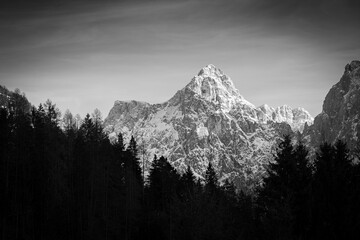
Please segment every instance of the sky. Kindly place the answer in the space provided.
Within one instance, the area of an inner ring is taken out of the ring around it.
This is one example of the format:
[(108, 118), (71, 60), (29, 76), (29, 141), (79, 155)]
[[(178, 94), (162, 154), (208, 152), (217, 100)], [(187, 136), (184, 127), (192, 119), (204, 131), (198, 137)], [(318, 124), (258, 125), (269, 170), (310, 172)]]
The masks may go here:
[(15, 0), (0, 2), (0, 84), (11, 90), (19, 88), (33, 105), (37, 105), (51, 99), (63, 113), (67, 108), (74, 114), (79, 113), (82, 117), (98, 108), (105, 118), (116, 100), (137, 100), (152, 103), (160, 103), (168, 100), (179, 90), (183, 88), (200, 69), (210, 63), (223, 70), (232, 80), (243, 97), (258, 107), (265, 103), (274, 107), (286, 104), (292, 107), (303, 107), (315, 116), (321, 112), (323, 101), (327, 93), (343, 74), (345, 65), (353, 60), (360, 59), (360, 2), (356, 0), (314, 0), (310, 1), (280, 0), (143, 0), (122, 1), (108, 0), (99, 1), (91, 0), (35, 0), (31, 1)]

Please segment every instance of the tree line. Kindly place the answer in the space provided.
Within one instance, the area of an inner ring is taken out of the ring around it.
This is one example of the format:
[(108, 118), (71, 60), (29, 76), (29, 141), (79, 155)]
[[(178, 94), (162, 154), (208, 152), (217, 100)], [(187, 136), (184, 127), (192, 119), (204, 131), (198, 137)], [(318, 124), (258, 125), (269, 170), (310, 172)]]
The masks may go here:
[(122, 134), (117, 135), (117, 142), (111, 142), (104, 132), (100, 112), (96, 111), (81, 121), (67, 111), (62, 121), (55, 105), (50, 100), (36, 108), (29, 105), (24, 95), (13, 93), (12, 97), (0, 111), (0, 239), (193, 239), (355, 239), (360, 233), (360, 168), (353, 160), (345, 143), (339, 141), (333, 145), (324, 143), (320, 148), (313, 162), (309, 160), (308, 151), (302, 143), (293, 143), (288, 135), (279, 144), (274, 158), (269, 164), (267, 175), (260, 186), (250, 194), (237, 190), (231, 182), (227, 181), (220, 185), (213, 165), (209, 164), (203, 179), (197, 179), (189, 166), (183, 175), (176, 171), (166, 158), (154, 156), (148, 176), (144, 178), (141, 170), (137, 144), (134, 138), (125, 144)]

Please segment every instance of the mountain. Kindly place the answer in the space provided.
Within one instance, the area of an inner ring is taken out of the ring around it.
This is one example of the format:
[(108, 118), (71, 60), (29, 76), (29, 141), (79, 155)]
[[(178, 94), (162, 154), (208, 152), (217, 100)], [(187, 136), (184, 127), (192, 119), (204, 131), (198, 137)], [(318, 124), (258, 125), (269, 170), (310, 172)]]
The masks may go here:
[(210, 64), (203, 68), (184, 88), (180, 90), (169, 100), (161, 104), (152, 104), (136, 101), (116, 101), (108, 116), (105, 120), (105, 129), (109, 134), (113, 140), (120, 131), (128, 141), (132, 134), (139, 144), (140, 152), (140, 158), (144, 160), (146, 169), (148, 169), (154, 154), (166, 156), (174, 167), (183, 172), (189, 164), (197, 176), (201, 177), (205, 171), (209, 161), (213, 164), (219, 175), (221, 180), (229, 179), (234, 181), (236, 185), (252, 187), (265, 172), (265, 168), (272, 156), (275, 144), (281, 136), (297, 131), (301, 131), (313, 122), (313, 119), (307, 111), (302, 108), (293, 109), (285, 105), (277, 108), (273, 108), (266, 105), (256, 107), (245, 99), (235, 87), (231, 79), (219, 69)]
[(323, 108), (321, 113), (315, 117), (314, 123), (311, 127), (306, 127), (303, 134), (304, 138), (310, 146), (317, 147), (324, 142), (333, 143), (338, 139), (345, 140), (351, 150), (359, 146), (360, 132), (360, 61), (352, 61), (351, 63), (346, 65), (344, 73), (339, 82), (334, 85), (327, 94), (323, 103)]
[(258, 109), (262, 111), (264, 114), (259, 116), (259, 120), (265, 123), (269, 120), (270, 121), (281, 123), (281, 122), (285, 122), (289, 124), (294, 132), (298, 132), (302, 133), (306, 125), (310, 125), (313, 123), (313, 119), (309, 113), (303, 108), (298, 107), (298, 108), (293, 109), (289, 106), (285, 105), (278, 107), (275, 109), (265, 104), (261, 106)]
[(0, 85), (0, 107), (3, 108), (7, 107), (7, 106), (11, 99), (12, 93), (13, 92), (9, 91), (6, 87)]
[(31, 106), (30, 102), (27, 99), (24, 93), (21, 93), (19, 89), (17, 89), (13, 91), (8, 90), (5, 86), (0, 86), (0, 108), (8, 108), (16, 112), (30, 112)]

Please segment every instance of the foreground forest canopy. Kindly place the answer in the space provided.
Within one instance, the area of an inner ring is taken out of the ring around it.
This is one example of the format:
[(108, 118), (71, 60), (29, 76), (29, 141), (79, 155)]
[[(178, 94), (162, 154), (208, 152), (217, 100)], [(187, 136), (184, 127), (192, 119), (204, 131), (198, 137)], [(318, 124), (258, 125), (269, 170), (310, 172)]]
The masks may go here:
[(148, 176), (144, 179), (135, 139), (125, 144), (120, 133), (116, 142), (111, 143), (103, 130), (101, 115), (96, 111), (81, 121), (75, 119), (69, 111), (65, 114), (62, 121), (56, 106), (49, 101), (36, 108), (31, 106), (24, 95), (18, 91), (5, 93), (10, 97), (1, 98), (0, 119), (0, 239), (161, 239), (356, 239), (360, 234), (360, 166), (354, 163), (355, 156), (350, 155), (345, 143), (338, 140), (334, 145), (324, 143), (317, 153), (314, 161), (309, 160), (308, 151), (302, 143), (293, 144), (290, 136), (285, 136), (278, 146), (274, 161), (269, 163), (268, 174), (258, 188), (248, 193), (237, 190), (230, 181), (220, 186), (214, 168), (209, 164), (204, 179), (196, 179), (190, 167), (184, 174), (178, 173), (163, 156), (155, 156)]

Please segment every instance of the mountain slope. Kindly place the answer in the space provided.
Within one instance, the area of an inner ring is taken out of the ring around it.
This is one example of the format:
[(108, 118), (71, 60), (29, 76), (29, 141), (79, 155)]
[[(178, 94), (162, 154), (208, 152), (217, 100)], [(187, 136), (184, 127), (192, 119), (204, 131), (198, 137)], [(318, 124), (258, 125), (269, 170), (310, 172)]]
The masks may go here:
[(304, 132), (304, 138), (308, 141), (310, 145), (316, 147), (324, 142), (333, 143), (338, 139), (345, 140), (351, 149), (353, 149), (359, 144), (360, 134), (360, 61), (352, 61), (351, 63), (346, 65), (344, 73), (339, 82), (332, 87), (325, 98), (322, 112), (316, 117), (312, 126), (305, 129)]
[(133, 134), (136, 138), (140, 147), (140, 157), (145, 159), (146, 164), (145, 169), (149, 167), (154, 154), (163, 155), (169, 158), (169, 160), (178, 170), (184, 171), (189, 164), (198, 176), (202, 176), (210, 160), (213, 164), (222, 180), (228, 178), (235, 181), (238, 186), (253, 186), (265, 172), (265, 167), (272, 156), (273, 147), (278, 139), (285, 134), (292, 133), (291, 126), (295, 131), (304, 129), (305, 123), (311, 124), (313, 120), (308, 112), (301, 108), (292, 109), (286, 105), (275, 109), (265, 105), (258, 108), (243, 98), (235, 87), (230, 78), (219, 69), (210, 64), (202, 69), (183, 89), (178, 91), (170, 100), (161, 104), (151, 104), (135, 101), (125, 102), (117, 100), (105, 121), (106, 130), (112, 139), (120, 132), (124, 134), (127, 139)]
[(7, 108), (12, 111), (19, 112), (25, 112), (29, 113), (31, 108), (31, 105), (27, 99), (24, 93), (21, 93), (19, 89), (17, 89), (13, 91), (8, 90), (5, 86), (0, 86), (0, 108)]

